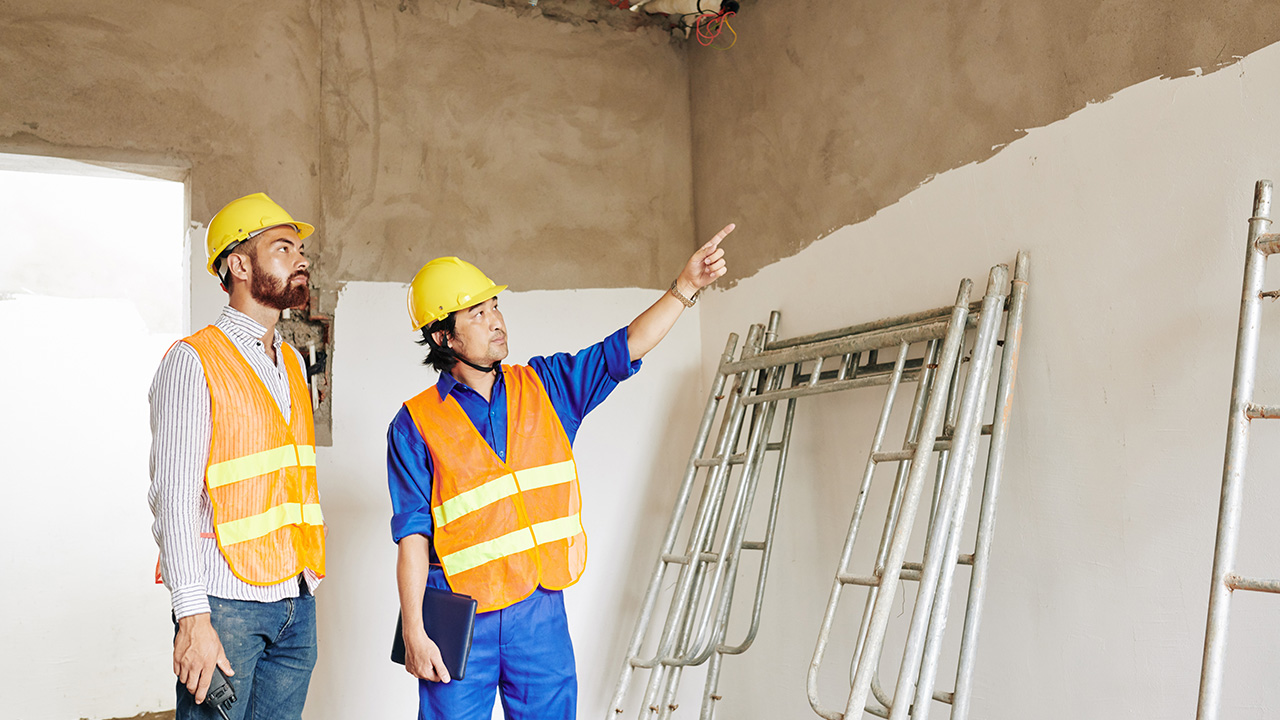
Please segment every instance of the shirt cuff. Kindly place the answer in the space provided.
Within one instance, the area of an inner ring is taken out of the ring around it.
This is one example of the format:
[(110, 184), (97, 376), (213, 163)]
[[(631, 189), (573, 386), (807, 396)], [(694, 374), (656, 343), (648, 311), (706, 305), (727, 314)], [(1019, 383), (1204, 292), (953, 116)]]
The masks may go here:
[(429, 511), (415, 511), (396, 513), (392, 517), (391, 524), (393, 540), (397, 544), (402, 539), (410, 535), (419, 534), (430, 537), (433, 531), (432, 519)]
[(172, 603), (175, 620), (188, 616), (211, 612), (206, 589), (203, 585), (193, 585), (180, 588), (175, 588), (172, 592)]
[(604, 351), (608, 375), (614, 382), (622, 382), (638, 372), (642, 366), (642, 360), (630, 361), (630, 351), (627, 345), (628, 327), (624, 326), (604, 340)]

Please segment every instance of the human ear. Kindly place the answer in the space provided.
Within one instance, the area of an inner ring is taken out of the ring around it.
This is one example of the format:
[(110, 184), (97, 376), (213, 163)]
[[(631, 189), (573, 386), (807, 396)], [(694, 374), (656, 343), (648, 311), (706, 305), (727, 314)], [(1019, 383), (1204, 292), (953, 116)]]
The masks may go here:
[(245, 281), (249, 280), (251, 263), (247, 255), (239, 252), (232, 252), (227, 257), (226, 261), (228, 269), (232, 277)]

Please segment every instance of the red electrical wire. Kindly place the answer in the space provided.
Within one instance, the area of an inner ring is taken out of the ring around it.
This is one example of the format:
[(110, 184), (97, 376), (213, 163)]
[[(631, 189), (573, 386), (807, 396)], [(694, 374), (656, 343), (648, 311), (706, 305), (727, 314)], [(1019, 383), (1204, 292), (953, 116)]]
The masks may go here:
[(733, 35), (733, 41), (730, 45), (720, 49), (728, 49), (736, 43), (737, 35), (727, 20), (737, 13), (723, 11), (712, 15), (701, 15), (695, 21), (694, 27), (697, 40), (703, 47), (711, 47), (726, 27)]

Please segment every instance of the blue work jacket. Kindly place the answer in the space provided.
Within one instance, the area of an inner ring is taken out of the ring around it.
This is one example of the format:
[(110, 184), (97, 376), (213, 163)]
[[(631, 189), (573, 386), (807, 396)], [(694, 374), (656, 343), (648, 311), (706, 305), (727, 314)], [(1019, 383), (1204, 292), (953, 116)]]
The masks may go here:
[[(532, 357), (528, 363), (542, 381), (571, 444), (584, 417), (604, 400), (619, 383), (638, 372), (642, 361), (631, 361), (627, 343), (627, 330), (624, 326), (604, 340), (574, 354), (559, 353), (546, 357)], [(387, 472), (393, 511), (391, 526), (393, 542), (412, 534), (432, 535), (433, 526), (431, 513), (432, 463), (425, 441), (403, 404), (388, 429)], [(489, 400), (448, 373), (442, 373), (435, 385), (442, 399), (451, 394), (463, 409), (479, 433), (502, 460), (506, 461), (507, 415), (506, 391), (503, 375), (499, 373)], [(432, 567), (433, 576), (439, 569)]]

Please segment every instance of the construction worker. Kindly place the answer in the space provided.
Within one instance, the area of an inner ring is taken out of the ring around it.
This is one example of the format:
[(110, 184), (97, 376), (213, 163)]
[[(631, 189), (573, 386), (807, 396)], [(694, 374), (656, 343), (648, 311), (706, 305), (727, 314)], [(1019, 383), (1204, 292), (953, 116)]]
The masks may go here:
[(219, 279), (230, 300), (215, 323), (174, 344), (162, 360), (149, 392), (152, 432), (150, 505), (155, 518), (153, 533), (160, 548), (158, 573), (171, 593), (175, 631), (173, 667), (178, 679), (176, 720), (220, 718), (218, 712), (204, 701), (216, 666), (229, 678), (238, 699), (228, 707), (230, 718), (300, 719), (316, 657), (315, 590), (325, 572), (324, 528), (316, 481), (312, 410), (300, 353), (282, 340), (276, 325), (282, 310), (307, 304), (309, 268), (302, 244), (315, 228), (292, 217), (262, 192), (232, 201), (212, 218), (207, 232), (208, 271)]
[[(718, 245), (734, 228), (731, 224), (695, 252), (667, 292), (626, 327), (578, 353), (532, 358), (527, 365), (501, 365), (508, 354), (506, 326), (496, 298), (506, 285), (496, 285), (473, 265), (452, 256), (427, 262), (410, 284), (408, 312), (429, 351), (426, 361), (441, 373), (436, 384), (403, 404), (388, 431), (388, 475), (393, 508), (392, 537), (398, 544), (397, 572), (408, 672), (419, 678), (420, 720), (488, 720), (498, 690), (509, 720), (574, 720), (576, 716), (576, 671), (561, 591), (579, 578), (586, 562), (586, 539), (580, 514), (579, 480), (571, 446), (582, 419), (622, 381), (639, 370), (641, 358), (662, 339), (701, 290), (725, 272), (724, 251)], [(475, 597), (479, 608), (464, 680), (453, 680), (422, 623), (422, 598), (427, 585)]]

